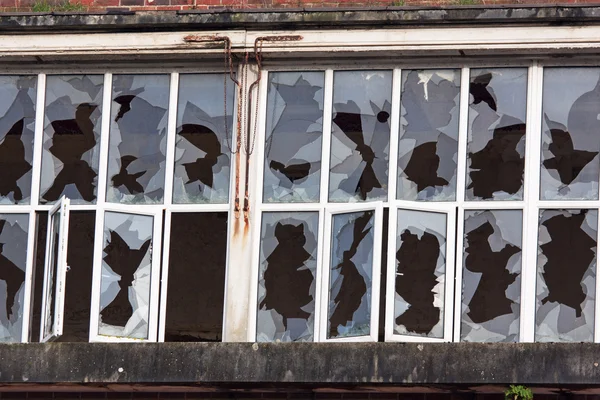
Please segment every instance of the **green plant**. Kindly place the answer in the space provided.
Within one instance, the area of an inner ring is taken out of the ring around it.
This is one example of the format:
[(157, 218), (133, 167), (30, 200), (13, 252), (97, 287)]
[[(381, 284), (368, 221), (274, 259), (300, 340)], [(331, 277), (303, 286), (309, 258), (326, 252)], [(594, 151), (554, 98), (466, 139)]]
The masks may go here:
[(58, 12), (85, 11), (86, 7), (82, 4), (78, 2), (76, 3), (71, 3), (67, 0), (61, 2), (55, 3), (50, 3), (46, 0), (40, 0), (35, 2), (32, 6), (32, 12)]
[(396, 6), (401, 7), (405, 5), (405, 1), (403, 0), (395, 0), (392, 2), (392, 6)]
[(510, 385), (508, 389), (504, 392), (506, 400), (533, 400), (533, 394), (531, 390), (525, 386), (521, 385)]
[(467, 6), (468, 5), (474, 5), (479, 4), (479, 1), (477, 0), (457, 0), (455, 4)]

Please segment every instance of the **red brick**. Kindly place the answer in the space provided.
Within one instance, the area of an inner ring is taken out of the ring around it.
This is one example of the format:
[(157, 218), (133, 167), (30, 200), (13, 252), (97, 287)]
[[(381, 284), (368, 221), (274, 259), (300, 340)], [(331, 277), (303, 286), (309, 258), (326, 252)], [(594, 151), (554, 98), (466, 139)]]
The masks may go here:
[(17, 1), (15, 0), (0, 0), (0, 7), (16, 7), (17, 5)]

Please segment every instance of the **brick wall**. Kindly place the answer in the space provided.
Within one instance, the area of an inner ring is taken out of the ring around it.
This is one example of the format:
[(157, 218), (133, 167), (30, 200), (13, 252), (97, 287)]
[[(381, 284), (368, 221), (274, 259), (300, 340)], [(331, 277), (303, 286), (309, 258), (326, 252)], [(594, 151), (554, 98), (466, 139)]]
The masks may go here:
[(58, 12), (103, 12), (112, 9), (138, 11), (177, 11), (181, 10), (240, 9), (306, 8), (369, 7), (410, 7), (479, 6), (507, 5), (574, 4), (600, 4), (600, 0), (0, 0), (0, 13), (13, 12), (39, 12), (43, 13)]

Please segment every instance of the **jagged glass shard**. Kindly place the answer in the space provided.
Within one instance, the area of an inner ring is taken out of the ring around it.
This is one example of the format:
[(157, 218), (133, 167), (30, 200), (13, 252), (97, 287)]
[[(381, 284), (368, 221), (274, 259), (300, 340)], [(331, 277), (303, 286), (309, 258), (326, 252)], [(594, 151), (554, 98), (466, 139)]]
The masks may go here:
[(538, 245), (536, 321), (535, 340), (542, 342), (592, 342), (594, 338), (595, 295), (598, 211), (586, 209), (574, 210), (556, 209), (540, 210)]
[(456, 186), (459, 114), (460, 70), (402, 70), (401, 116), (399, 138), (397, 199), (408, 200), (451, 201), (456, 198)]
[(330, 174), (329, 179), (329, 200), (333, 202), (342, 202), (387, 199), (389, 150), (391, 102), (392, 71), (343, 71), (334, 73)]
[(28, 214), (0, 214), (0, 342), (20, 342), (22, 333), (24, 296), (29, 216)]
[(398, 210), (396, 248), (394, 308), (394, 334), (439, 338), (443, 338), (444, 328), (446, 253), (446, 245), (447, 217), (445, 213), (440, 213), (420, 211)]
[(179, 90), (177, 120), (173, 198), (174, 203), (228, 203), (231, 155), (234, 100), (234, 85), (229, 78), (229, 73), (225, 77), (227, 81), (227, 111), (225, 116), (225, 101), (216, 101), (224, 96), (224, 74), (181, 74), (179, 80)]
[(324, 90), (324, 74), (320, 72), (269, 72), (268, 85), (263, 198), (263, 202), (315, 202), (319, 200)]
[(101, 126), (103, 83), (104, 77), (100, 75), (64, 75), (62, 76), (48, 76), (46, 85), (45, 110), (40, 191), (40, 203), (45, 204), (55, 203), (63, 195), (69, 198), (72, 204), (92, 204), (96, 202)]
[(328, 306), (327, 339), (347, 337), (368, 336), (371, 330), (370, 321), (371, 311), (374, 239), (374, 211), (362, 211), (334, 215), (332, 223), (331, 249), (331, 259), (329, 263), (329, 269), (330, 279), (328, 291)]
[(149, 318), (149, 305), (152, 270), (152, 248), (154, 219), (152, 216), (131, 214), (116, 212), (106, 212), (104, 224), (102, 270), (98, 334), (102, 335), (143, 339), (148, 338)]
[(472, 342), (518, 342), (519, 337), (522, 257), (522, 210), (478, 210), (476, 211), (465, 211), (462, 293), (461, 340)]
[(501, 68), (499, 69), (472, 69), (470, 79), (469, 123), (468, 125), (466, 195), (467, 200), (523, 200), (523, 177), (525, 158), (525, 148), (527, 93), (527, 68)]
[(600, 151), (600, 121), (597, 116), (600, 105), (600, 68), (589, 68), (545, 68), (543, 90), (543, 121), (541, 155), (540, 198), (544, 200), (573, 199), (598, 200), (598, 184), (600, 172), (600, 163), (598, 155)]
[(164, 190), (166, 141), (170, 79), (168, 75), (114, 75), (113, 80), (112, 103), (109, 149), (107, 190), (107, 201), (119, 203), (150, 204), (163, 202)]
[(0, 76), (0, 204), (30, 204), (33, 155), (33, 149), (35, 122), (35, 112), (37, 81), (37, 76), (9, 76)]
[(257, 327), (256, 340), (261, 342), (278, 341), (288, 342), (297, 341), (313, 341), (315, 308), (318, 239), (318, 212), (266, 212), (262, 214), (259, 269)]

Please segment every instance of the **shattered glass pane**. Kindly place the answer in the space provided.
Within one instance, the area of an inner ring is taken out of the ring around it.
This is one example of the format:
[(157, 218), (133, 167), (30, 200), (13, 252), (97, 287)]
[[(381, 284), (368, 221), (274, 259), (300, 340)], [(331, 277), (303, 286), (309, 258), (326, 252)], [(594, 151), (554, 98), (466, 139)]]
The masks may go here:
[(227, 87), (227, 113), (224, 117), (224, 102), (215, 101), (224, 95), (224, 80), (222, 74), (180, 74), (177, 120), (173, 198), (174, 203), (228, 203), (231, 151), (231, 141), (233, 121), (234, 97), (234, 85), (230, 81)]
[(600, 122), (598, 118), (598, 110), (600, 106), (600, 68), (545, 68), (543, 84), (543, 116), (540, 196), (541, 200), (568, 199), (598, 199), (598, 184), (600, 169), (598, 154), (600, 150)]
[(541, 210), (538, 241), (538, 246), (536, 325), (535, 340), (541, 342), (590, 342), (594, 340), (594, 326), (595, 294), (598, 211), (585, 209), (581, 210), (563, 210)]
[(33, 155), (33, 149), (35, 122), (35, 111), (37, 76), (7, 76), (0, 76), (0, 204), (30, 204)]
[(329, 180), (329, 200), (333, 202), (343, 202), (361, 200), (387, 200), (390, 128), (392, 71), (344, 71), (334, 73), (331, 151), (331, 166)]
[(106, 212), (104, 225), (102, 270), (99, 327), (98, 334), (112, 336), (144, 339), (148, 337), (150, 287), (151, 283), (152, 263), (152, 239), (154, 218), (150, 216), (113, 212)]
[(479, 210), (477, 211), (465, 211), (463, 275), (462, 281), (461, 340), (471, 342), (519, 342), (522, 253), (522, 210)]
[(315, 212), (265, 212), (262, 216), (259, 268), (257, 330), (256, 340), (260, 342), (279, 341), (287, 342), (296, 341), (314, 341), (315, 294), (316, 285), (319, 215)]
[(270, 72), (269, 76), (267, 106), (263, 202), (314, 202), (319, 200), (323, 112), (324, 76), (323, 72)]
[(503, 68), (501, 69), (472, 69), (470, 79), (469, 125), (468, 123), (466, 200), (523, 200), (523, 180), (525, 156), (525, 148), (527, 93), (527, 68)]
[(56, 293), (57, 293), (56, 282), (58, 273), (59, 263), (58, 257), (60, 240), (60, 228), (62, 216), (62, 212), (59, 211), (52, 215), (51, 220), (50, 244), (49, 249), (50, 251), (48, 263), (49, 268), (45, 277), (46, 292), (45, 305), (45, 316), (44, 327), (41, 338), (46, 338), (52, 335), (56, 317), (55, 308)]
[(169, 85), (170, 77), (166, 75), (114, 75), (113, 80), (112, 107), (111, 118), (107, 189), (107, 202), (149, 204), (162, 202), (164, 191), (167, 114), (169, 99)]
[(29, 214), (0, 214), (0, 342), (20, 342), (22, 332), (25, 279)]
[(396, 272), (394, 300), (394, 334), (439, 338), (443, 338), (444, 328), (444, 309), (446, 257), (446, 244), (447, 218), (446, 214), (420, 211), (398, 210), (397, 222), (398, 226), (396, 242)]
[(102, 98), (104, 77), (100, 75), (67, 75), (63, 76), (47, 76), (44, 126), (40, 191), (40, 204), (55, 203), (64, 194), (74, 204), (96, 203), (101, 126)]
[(374, 211), (363, 211), (333, 215), (331, 244), (331, 259), (329, 265), (330, 282), (329, 287), (327, 338), (330, 339), (346, 337), (365, 336), (369, 335), (371, 330), (370, 323), (371, 314), (374, 236)]
[(456, 198), (456, 182), (458, 139), (460, 81), (460, 69), (452, 70), (402, 70), (401, 115), (399, 141), (397, 199), (408, 200), (451, 201)]

